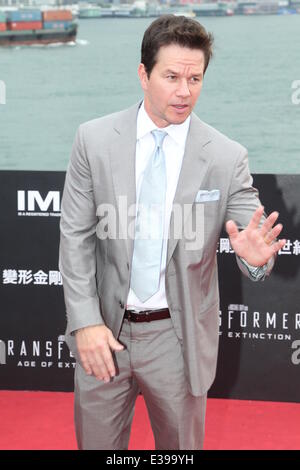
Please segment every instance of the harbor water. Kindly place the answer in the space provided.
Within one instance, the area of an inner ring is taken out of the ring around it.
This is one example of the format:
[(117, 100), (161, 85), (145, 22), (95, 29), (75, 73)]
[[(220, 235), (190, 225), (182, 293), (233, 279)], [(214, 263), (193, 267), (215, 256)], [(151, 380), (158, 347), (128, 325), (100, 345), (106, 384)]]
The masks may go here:
[[(125, 108), (138, 101), (142, 95), (136, 71), (140, 60), (140, 44), (145, 30), (152, 18), (128, 19), (127, 18), (80, 20), (76, 44), (62, 45), (0, 48), (0, 83), (5, 84), (5, 104), (0, 104), (0, 170), (66, 170), (76, 129), (80, 123)], [(195, 110), (200, 118), (248, 148), (250, 168), (253, 173), (300, 173), (300, 15), (270, 15), (252, 17), (242, 16), (206, 18), (196, 18), (215, 36), (215, 54), (205, 76), (203, 90)]]

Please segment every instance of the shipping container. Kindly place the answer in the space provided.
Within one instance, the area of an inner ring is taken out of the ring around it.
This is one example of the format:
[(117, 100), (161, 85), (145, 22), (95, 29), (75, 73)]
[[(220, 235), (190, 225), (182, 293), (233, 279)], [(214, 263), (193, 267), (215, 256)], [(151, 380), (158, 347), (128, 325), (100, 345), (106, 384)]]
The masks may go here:
[(7, 29), (6, 23), (0, 23), (0, 31), (6, 31)]
[(42, 15), (43, 15), (43, 20), (44, 22), (57, 21), (63, 21), (72, 20), (72, 12), (68, 10), (50, 10), (48, 11), (44, 11)]
[(1, 11), (0, 12), (0, 23), (5, 23), (6, 21), (6, 13)]
[(33, 30), (42, 29), (43, 27), (42, 23), (41, 21), (37, 21), (29, 22), (25, 21), (27, 22), (9, 22), (7, 25), (9, 30), (19, 31), (20, 30)]
[(69, 28), (72, 24), (72, 21), (53, 21), (49, 22), (44, 22), (44, 29), (50, 29), (65, 30)]
[(42, 21), (42, 14), (40, 10), (18, 10), (16, 11), (8, 11), (7, 14), (7, 20), (10, 22), (31, 22)]

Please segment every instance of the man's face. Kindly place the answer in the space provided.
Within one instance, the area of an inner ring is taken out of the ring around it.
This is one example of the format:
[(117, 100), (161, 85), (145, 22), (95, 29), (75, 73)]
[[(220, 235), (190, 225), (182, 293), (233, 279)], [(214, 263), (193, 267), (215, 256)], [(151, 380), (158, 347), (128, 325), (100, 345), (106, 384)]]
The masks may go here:
[(139, 65), (138, 73), (144, 93), (144, 102), (146, 111), (154, 123), (159, 127), (165, 127), (171, 124), (179, 124), (183, 123), (193, 110), (201, 91), (204, 71), (205, 59), (203, 51), (198, 49), (192, 49), (174, 44), (161, 47), (158, 52), (157, 61), (152, 70), (149, 79), (143, 63)]

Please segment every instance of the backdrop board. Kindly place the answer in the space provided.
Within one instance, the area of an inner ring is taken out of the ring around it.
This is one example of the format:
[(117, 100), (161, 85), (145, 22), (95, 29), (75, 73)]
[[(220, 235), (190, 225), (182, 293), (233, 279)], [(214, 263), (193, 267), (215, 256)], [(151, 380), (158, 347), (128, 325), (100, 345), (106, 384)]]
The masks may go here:
[(65, 176), (65, 172), (56, 172), (2, 171), (0, 175), (0, 183), (1, 231), (0, 236), (1, 256), (0, 260), (1, 278), (0, 291), (1, 295), (0, 336), (2, 343), (2, 363), (5, 355), (6, 364), (0, 365), (0, 388), (5, 389), (48, 390), (71, 390), (73, 381), (73, 367), (74, 359), (70, 358), (67, 346), (62, 339), (66, 324), (61, 276), (58, 270), (59, 225), (60, 217), (60, 205)]
[(253, 282), (240, 273), (226, 233), (221, 235), (218, 251), (220, 298), (220, 345), (216, 380), (208, 396), (279, 401), (300, 402), (300, 255), (300, 175), (254, 175), (254, 186), (259, 189), (259, 196), (268, 214), (275, 210), (279, 212), (279, 221), (285, 226), (280, 237), (287, 239), (286, 245), (279, 253), (271, 276), (262, 282)]
[[(0, 208), (1, 219), (0, 242), (0, 389), (73, 391), (73, 378), (75, 361), (64, 342), (64, 334), (66, 323), (62, 281), (58, 266), (60, 205), (65, 176), (65, 172), (0, 171)], [(288, 241), (279, 254), (272, 275), (263, 282), (253, 283), (240, 273), (226, 233), (221, 233), (218, 250), (220, 289), (220, 347), (216, 379), (209, 393), (209, 397), (224, 397), (278, 401), (300, 402), (300, 305), (299, 300), (300, 268), (300, 175), (254, 175), (254, 185), (258, 188), (267, 213), (278, 209), (284, 228), (283, 235)]]

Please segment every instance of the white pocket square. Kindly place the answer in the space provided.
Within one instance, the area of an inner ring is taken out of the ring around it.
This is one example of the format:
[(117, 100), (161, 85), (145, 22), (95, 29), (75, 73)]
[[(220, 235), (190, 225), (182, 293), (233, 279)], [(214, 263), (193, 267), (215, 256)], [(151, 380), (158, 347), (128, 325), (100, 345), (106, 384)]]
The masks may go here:
[(216, 189), (212, 190), (199, 190), (196, 196), (195, 201), (196, 202), (203, 202), (216, 201), (220, 199), (220, 190)]

